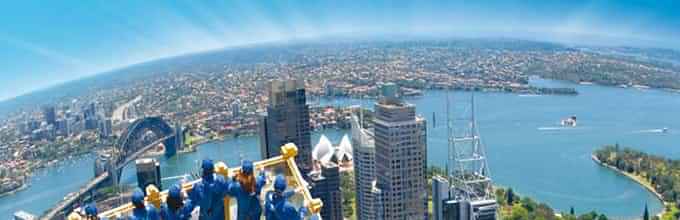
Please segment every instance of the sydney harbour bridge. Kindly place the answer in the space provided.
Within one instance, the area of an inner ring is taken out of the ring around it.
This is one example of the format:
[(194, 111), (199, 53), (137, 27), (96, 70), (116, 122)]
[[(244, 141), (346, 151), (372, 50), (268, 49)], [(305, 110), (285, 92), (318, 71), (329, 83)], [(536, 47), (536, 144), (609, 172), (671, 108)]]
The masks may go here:
[(92, 200), (97, 189), (106, 187), (119, 185), (123, 170), (126, 165), (135, 160), (146, 152), (162, 143), (165, 146), (164, 153), (166, 157), (170, 157), (176, 154), (176, 152), (182, 148), (183, 144), (184, 130), (179, 126), (173, 127), (166, 121), (160, 117), (155, 116), (138, 119), (131, 123), (121, 134), (107, 159), (103, 161), (99, 160), (95, 161), (95, 177), (73, 194), (68, 196), (63, 200), (48, 211), (41, 219), (62, 219), (75, 208), (86, 201)]

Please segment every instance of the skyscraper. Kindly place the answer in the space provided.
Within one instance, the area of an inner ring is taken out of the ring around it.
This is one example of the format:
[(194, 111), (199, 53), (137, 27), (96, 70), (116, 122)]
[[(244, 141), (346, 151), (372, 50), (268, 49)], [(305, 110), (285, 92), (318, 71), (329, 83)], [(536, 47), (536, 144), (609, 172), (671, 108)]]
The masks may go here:
[(99, 128), (100, 135), (102, 138), (106, 138), (110, 137), (113, 133), (112, 127), (113, 127), (111, 119), (105, 119), (100, 121)]
[(82, 111), (83, 111), (83, 116), (85, 125), (85, 129), (90, 130), (91, 130), (95, 129), (99, 127), (98, 117), (96, 113), (96, 104), (93, 102), (84, 107)]
[(260, 149), (262, 158), (268, 158), (280, 155), (280, 147), (288, 143), (294, 143), (299, 148), (298, 155), (295, 159), (302, 173), (307, 174), (311, 169), (311, 144), (309, 111), (309, 107), (306, 102), (306, 93), (303, 80), (290, 80), (284, 81), (276, 80), (269, 83), (269, 104), (267, 108), (267, 113), (261, 117), (260, 124)]
[(375, 138), (375, 171), (378, 186), (382, 192), (383, 219), (427, 219), (427, 193), (425, 187), (426, 181), (425, 176), (427, 151), (426, 144), (426, 120), (416, 115), (415, 106), (404, 102), (397, 97), (398, 89), (395, 84), (386, 84), (382, 90), (385, 95), (375, 106), (374, 128)]
[(83, 118), (88, 119), (92, 119), (96, 118), (96, 104), (93, 102), (90, 103), (83, 107), (82, 111), (83, 113)]
[(378, 201), (379, 197), (374, 189), (376, 180), (375, 173), (375, 153), (374, 136), (372, 126), (372, 122), (370, 118), (370, 113), (364, 113), (364, 109), (357, 109), (356, 113), (352, 115), (351, 129), (353, 152), (353, 162), (355, 183), (356, 199), (357, 212), (356, 214), (359, 220), (373, 220), (378, 219)]
[(444, 220), (444, 206), (450, 198), (450, 185), (449, 181), (445, 178), (440, 176), (433, 176), (431, 180), (432, 190), (432, 203), (433, 211), (432, 215), (434, 220)]
[(230, 106), (231, 107), (232, 117), (232, 118), (236, 118), (240, 116), (240, 108), (241, 104), (240, 100), (237, 99), (233, 101)]
[(338, 220), (342, 219), (342, 199), (340, 189), (340, 178), (338, 165), (332, 163), (324, 164), (319, 172), (312, 172), (312, 153), (310, 128), (309, 107), (306, 102), (306, 93), (303, 80), (294, 80), (282, 81), (276, 80), (269, 83), (269, 103), (266, 114), (261, 116), (260, 125), (260, 131), (261, 155), (263, 159), (280, 155), (280, 147), (288, 143), (294, 143), (298, 148), (298, 155), (295, 159), (302, 174), (306, 176), (312, 186), (311, 193), (322, 200), (324, 205), (320, 213), (323, 219)]
[(54, 125), (56, 122), (56, 110), (54, 106), (47, 106), (43, 108), (43, 116), (45, 121), (48, 124)]
[(340, 173), (339, 164), (332, 162), (321, 164), (321, 170), (310, 172), (309, 177), (312, 187), (310, 191), (313, 197), (321, 198), (323, 205), (320, 214), (323, 220), (343, 220), (342, 198), (342, 194), (340, 190)]
[(427, 164), (427, 144), (425, 119), (416, 115), (416, 109), (414, 105), (406, 103), (398, 98), (399, 89), (396, 85), (390, 83), (383, 85), (382, 92), (383, 96), (375, 106), (375, 116), (373, 120), (375, 137), (375, 172), (377, 179), (377, 185), (382, 193), (382, 219), (422, 219), (427, 218), (427, 193), (425, 189), (425, 171)]
[(143, 158), (135, 160), (136, 167), (138, 186), (143, 189), (146, 189), (147, 186), (151, 184), (155, 185), (158, 189), (162, 189), (161, 182), (160, 163), (156, 159), (152, 158)]

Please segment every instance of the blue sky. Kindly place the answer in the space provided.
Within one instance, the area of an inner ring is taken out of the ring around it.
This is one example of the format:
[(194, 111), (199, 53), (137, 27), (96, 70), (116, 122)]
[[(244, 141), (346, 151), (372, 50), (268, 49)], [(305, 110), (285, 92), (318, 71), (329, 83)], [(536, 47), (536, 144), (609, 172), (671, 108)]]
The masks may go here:
[(496, 36), (517, 37), (556, 41), (579, 41), (583, 36), (620, 40), (626, 44), (679, 48), (680, 29), (680, 4), (673, 1), (618, 1), (596, 0), (550, 1), (291, 1), (239, 1), (235, 0), (199, 1), (165, 1), (159, 0), (137, 1), (78, 1), (74, 0), (50, 1), (23, 0), (3, 2), (0, 12), (0, 99), (4, 100), (39, 89), (124, 66), (165, 57), (237, 45), (339, 36), (354, 36), (394, 34), (411, 34), (429, 36)]

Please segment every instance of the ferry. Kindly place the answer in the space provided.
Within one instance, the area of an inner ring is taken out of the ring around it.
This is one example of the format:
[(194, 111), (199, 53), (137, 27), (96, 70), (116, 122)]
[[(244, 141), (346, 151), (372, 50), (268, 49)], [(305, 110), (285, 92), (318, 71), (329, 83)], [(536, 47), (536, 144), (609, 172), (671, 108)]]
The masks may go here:
[(563, 118), (560, 122), (561, 126), (566, 127), (576, 127), (577, 123), (576, 116), (571, 116), (571, 117), (564, 119)]

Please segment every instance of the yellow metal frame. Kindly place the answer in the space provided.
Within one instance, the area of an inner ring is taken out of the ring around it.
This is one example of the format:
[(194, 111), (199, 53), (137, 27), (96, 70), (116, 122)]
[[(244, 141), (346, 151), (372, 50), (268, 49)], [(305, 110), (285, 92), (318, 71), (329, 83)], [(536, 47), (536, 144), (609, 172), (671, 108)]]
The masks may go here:
[[(304, 206), (307, 207), (312, 214), (318, 214), (322, 208), (323, 204), (321, 200), (317, 198), (312, 198), (308, 185), (303, 176), (299, 171), (297, 165), (294, 160), (298, 150), (295, 144), (291, 143), (281, 146), (281, 155), (264, 160), (254, 162), (255, 168), (259, 170), (278, 165), (284, 165), (292, 175), (295, 181), (301, 189), (304, 202)], [(158, 208), (160, 208), (161, 203), (167, 198), (168, 190), (160, 192), (155, 186), (151, 185), (146, 188), (147, 196), (144, 200)], [(123, 205), (101, 213), (99, 215), (100, 218), (104, 218), (111, 219), (117, 216), (121, 216), (132, 211), (133, 207), (132, 203), (127, 203)], [(222, 175), (226, 178), (230, 178), (228, 174), (240, 172), (241, 167), (229, 168), (222, 162), (218, 162), (215, 167), (215, 173)], [(225, 214), (225, 220), (230, 217), (230, 198), (226, 196), (224, 200)], [(191, 190), (194, 183), (200, 181), (200, 179), (182, 185), (182, 191), (187, 192)], [(75, 212), (68, 217), (74, 217)]]

